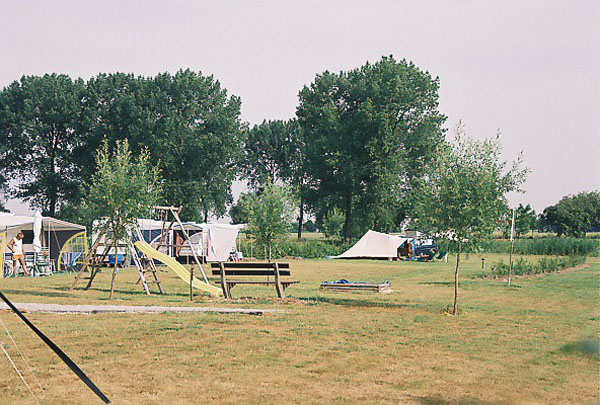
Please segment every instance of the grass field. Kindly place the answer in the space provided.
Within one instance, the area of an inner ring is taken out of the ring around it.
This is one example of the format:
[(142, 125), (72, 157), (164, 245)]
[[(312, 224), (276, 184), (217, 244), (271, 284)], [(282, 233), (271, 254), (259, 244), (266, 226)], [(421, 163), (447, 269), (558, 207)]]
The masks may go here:
[[(200, 298), (190, 305), (186, 285), (169, 273), (160, 273), (168, 295), (146, 297), (135, 284), (136, 273), (131, 269), (118, 274), (115, 304), (235, 306), (282, 309), (286, 312), (262, 316), (197, 314), (126, 314), (66, 315), (30, 313), (29, 318), (70, 355), (116, 404), (165, 403), (412, 403), (416, 404), (569, 403), (590, 403), (599, 400), (599, 356), (580, 350), (585, 341), (592, 346), (598, 342), (600, 269), (598, 258), (589, 258), (587, 268), (539, 277), (517, 279), (510, 290), (501, 281), (474, 278), (480, 271), (480, 256), (473, 255), (465, 262), (461, 286), (462, 316), (453, 318), (442, 312), (452, 301), (453, 258), (447, 263), (405, 263), (378, 261), (293, 260), (292, 275), (303, 282), (287, 290), (292, 299), (284, 303), (273, 299), (275, 289), (238, 287), (233, 290), (234, 297), (258, 297), (227, 302)], [(46, 391), (35, 391), (44, 403), (96, 403), (94, 396), (13, 314), (3, 311), (0, 316), (14, 336)], [(91, 291), (68, 291), (71, 277), (64, 275), (35, 279), (0, 279), (1, 290), (15, 302), (82, 303), (108, 303), (109, 272), (104, 273)], [(390, 280), (395, 291), (388, 295), (318, 292), (319, 281), (341, 278), (357, 280)], [(0, 360), (0, 403), (31, 403), (31, 398), (3, 356)], [(485, 255), (489, 265), (502, 256)], [(15, 359), (14, 347), (5, 345)], [(7, 337), (1, 331), (1, 342), (7, 343)]]

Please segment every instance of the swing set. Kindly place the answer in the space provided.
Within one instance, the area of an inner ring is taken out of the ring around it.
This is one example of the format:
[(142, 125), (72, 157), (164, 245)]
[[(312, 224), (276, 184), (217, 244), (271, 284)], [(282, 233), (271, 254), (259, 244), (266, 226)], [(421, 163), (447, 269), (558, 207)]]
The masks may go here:
[[(159, 294), (165, 294), (160, 282), (155, 260), (164, 264), (190, 286), (189, 290), (190, 300), (193, 301), (193, 292), (194, 288), (207, 292), (214, 296), (219, 296), (222, 290), (210, 285), (200, 258), (195, 249), (187, 229), (179, 215), (183, 207), (163, 206), (157, 206), (152, 209), (158, 213), (162, 221), (160, 237), (153, 239), (158, 241), (150, 244), (145, 241), (144, 235), (138, 224), (133, 226), (126, 241), (112, 241), (109, 232), (104, 231), (99, 234), (88, 252), (82, 260), (70, 289), (72, 291), (82, 277), (84, 271), (89, 268), (90, 276), (85, 278), (89, 281), (83, 289), (88, 290), (92, 285), (93, 281), (104, 265), (105, 260), (111, 251), (114, 251), (114, 265), (117, 266), (119, 261), (119, 249), (126, 252), (124, 256), (123, 265), (125, 266), (132, 262), (138, 270), (139, 276), (136, 284), (141, 284), (146, 294), (151, 295), (149, 284), (157, 284)], [(179, 249), (183, 247), (189, 248), (195, 261), (189, 270), (167, 254), (160, 252), (164, 249), (168, 252), (172, 249)], [(174, 243), (169, 236), (175, 231), (179, 232), (183, 238), (182, 243)], [(193, 275), (196, 265), (202, 276), (203, 280), (198, 279)]]

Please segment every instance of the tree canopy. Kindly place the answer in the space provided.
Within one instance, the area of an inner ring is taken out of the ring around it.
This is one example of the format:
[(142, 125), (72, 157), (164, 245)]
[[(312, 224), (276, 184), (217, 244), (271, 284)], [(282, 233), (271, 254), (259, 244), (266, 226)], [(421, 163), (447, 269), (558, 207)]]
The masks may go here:
[(600, 192), (596, 191), (591, 191), (563, 197), (557, 204), (547, 207), (542, 214), (544, 223), (548, 226), (555, 230), (558, 236), (566, 235), (570, 236), (579, 237), (585, 236), (587, 231), (600, 225)]
[(307, 179), (305, 195), (308, 204), (320, 221), (334, 206), (344, 211), (345, 219), (343, 234), (347, 238), (361, 233), (369, 228), (386, 231), (398, 226), (405, 217), (411, 205), (411, 195), (423, 174), (437, 147), (444, 139), (443, 123), (446, 117), (438, 111), (438, 97), (439, 81), (406, 60), (397, 61), (391, 56), (347, 72), (319, 74), (311, 84), (300, 91), (300, 102), (297, 112), (298, 121), (302, 129), (306, 145), (304, 169)]
[(163, 200), (167, 204), (184, 206), (183, 215), (191, 219), (206, 220), (209, 212), (222, 217), (227, 211), (227, 206), (231, 199), (231, 185), (237, 174), (237, 165), (242, 153), (239, 115), (241, 103), (237, 96), (228, 96), (227, 92), (213, 76), (207, 76), (188, 70), (182, 70), (173, 75), (166, 73), (160, 74), (153, 78), (136, 77), (120, 73), (107, 75), (103, 74), (91, 79), (87, 85), (87, 96), (84, 103), (82, 131), (87, 133), (84, 150), (94, 150), (106, 136), (111, 144), (120, 139), (128, 139), (135, 154), (143, 148), (148, 148), (152, 160), (158, 163), (165, 182)]
[[(78, 123), (80, 104), (84, 90), (84, 84), (81, 79), (73, 80), (67, 75), (47, 74), (41, 77), (33, 76), (23, 76), (20, 81), (13, 82), (0, 93), (0, 144), (5, 144), (5, 150), (1, 151), (4, 171), (8, 178), (19, 181), (9, 185), (13, 187), (10, 191), (12, 195), (27, 201), (47, 214), (54, 215), (59, 211), (62, 203), (71, 199), (78, 191), (78, 169), (74, 152), (81, 141), (80, 133), (76, 130)], [(96, 149), (89, 151), (88, 156), (93, 153)]]
[(270, 120), (254, 126), (248, 130), (248, 134), (245, 140), (245, 159), (242, 165), (244, 174), (251, 188), (259, 190), (270, 180), (279, 181), (287, 185), (297, 198), (299, 203), (298, 212), (298, 238), (301, 237), (305, 211), (304, 196), (306, 181), (304, 167), (306, 146), (302, 131), (295, 119), (288, 120)]
[[(528, 232), (534, 230), (537, 225), (537, 217), (536, 213), (529, 204), (526, 205), (520, 204), (515, 208), (515, 226), (514, 233), (517, 238), (523, 236)], [(503, 227), (502, 228), (503, 237), (508, 238), (510, 235), (512, 219), (512, 210), (508, 207), (506, 207)]]
[(23, 77), (20, 82), (14, 82), (0, 92), (0, 143), (7, 146), (6, 151), (0, 150), (4, 171), (11, 178), (18, 179), (18, 184), (12, 184), (11, 194), (29, 201), (51, 215), (72, 214), (72, 208), (80, 204), (81, 195), (79, 185), (89, 181), (96, 169), (91, 158), (106, 138), (109, 146), (115, 146), (118, 140), (128, 140), (132, 154), (138, 154), (147, 149), (153, 162), (157, 164), (165, 180), (162, 199), (165, 204), (183, 205), (185, 216), (190, 219), (206, 219), (209, 213), (219, 216), (224, 215), (232, 198), (230, 186), (237, 174), (237, 165), (242, 155), (242, 134), (240, 130), (240, 98), (228, 94), (215, 77), (188, 70), (181, 70), (173, 75), (166, 72), (150, 78), (121, 73), (99, 74), (85, 82), (81, 79), (73, 80), (65, 75), (52, 75)]

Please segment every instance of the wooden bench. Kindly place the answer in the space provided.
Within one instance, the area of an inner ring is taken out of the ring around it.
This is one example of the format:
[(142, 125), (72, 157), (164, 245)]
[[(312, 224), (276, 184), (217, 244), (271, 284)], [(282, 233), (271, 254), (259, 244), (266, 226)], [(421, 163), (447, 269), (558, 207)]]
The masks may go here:
[[(291, 276), (289, 263), (269, 263), (247, 262), (220, 262), (211, 264), (212, 274), (220, 276), (220, 284), (225, 298), (231, 298), (231, 289), (239, 284), (252, 285), (274, 285), (279, 298), (285, 298), (285, 290), (289, 285), (298, 283), (300, 281), (282, 280), (281, 276)], [(260, 277), (265, 275), (267, 280), (254, 280), (240, 279), (240, 277)], [(268, 279), (273, 276), (273, 280)]]

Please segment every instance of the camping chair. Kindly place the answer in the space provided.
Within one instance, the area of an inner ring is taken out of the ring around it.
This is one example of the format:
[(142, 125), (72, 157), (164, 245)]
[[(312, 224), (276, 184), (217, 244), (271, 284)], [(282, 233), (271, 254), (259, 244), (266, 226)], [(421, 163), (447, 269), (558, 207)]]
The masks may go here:
[(12, 276), (13, 274), (12, 258), (11, 255), (7, 254), (4, 257), (3, 263), (3, 267), (0, 271), (2, 271), (3, 278), (7, 278)]
[[(16, 271), (13, 271), (13, 266), (12, 253), (9, 259), (5, 261), (5, 277), (16, 277), (19, 275), (25, 275), (24, 267), (23, 269), (20, 261), (17, 262)], [(34, 268), (35, 261), (33, 254), (26, 253), (24, 258), (27, 269), (31, 275)]]
[(437, 255), (432, 259), (435, 260), (439, 260), (444, 259), (444, 258), (447, 254), (447, 252), (445, 251), (440, 250)]
[(35, 253), (33, 269), (33, 275), (36, 276), (48, 275), (52, 275), (52, 263), (50, 257), (49, 248), (41, 248), (40, 252)]

